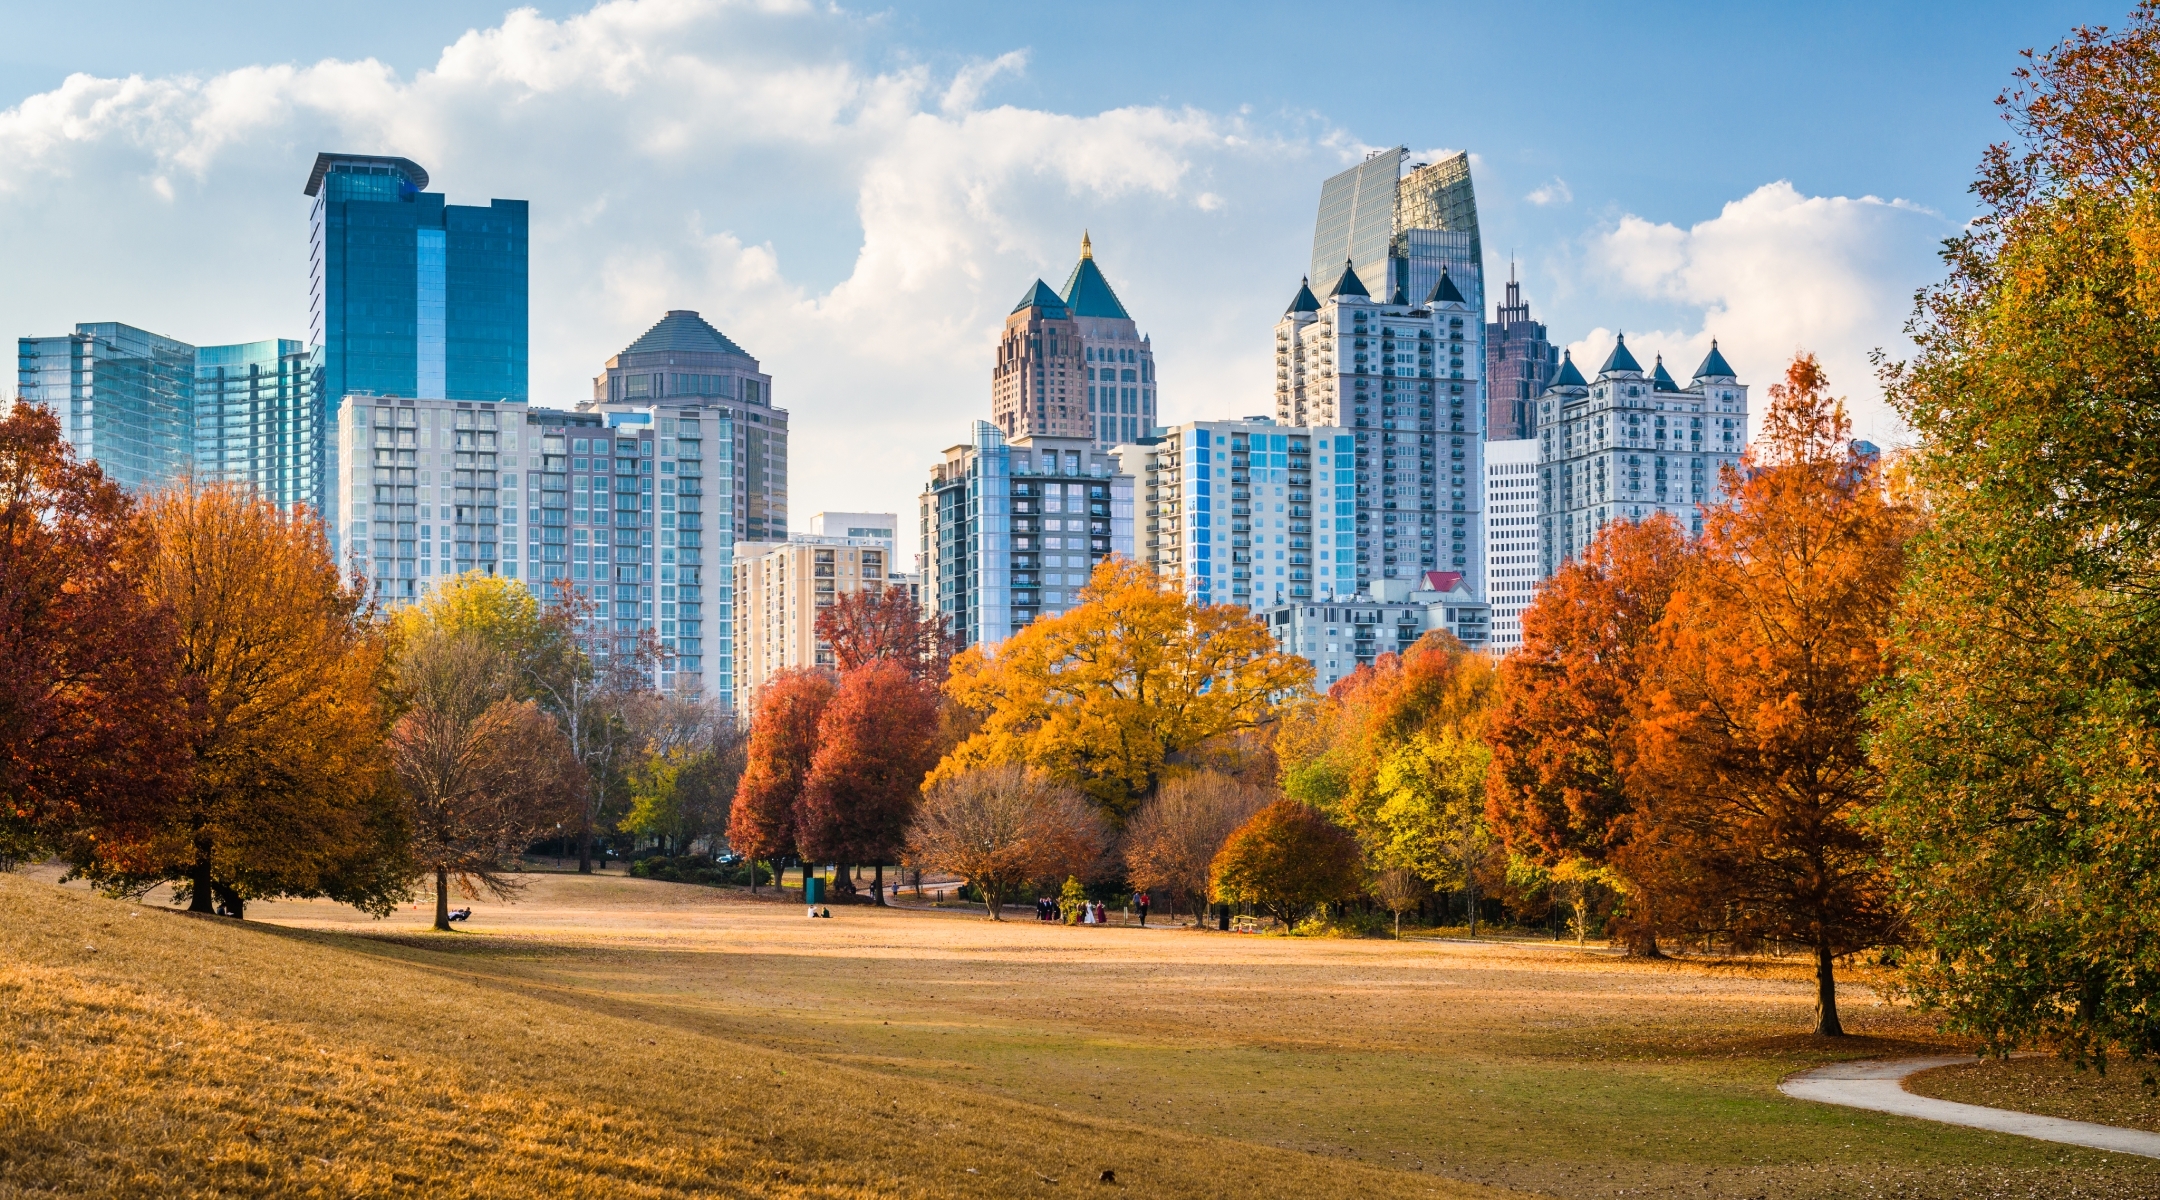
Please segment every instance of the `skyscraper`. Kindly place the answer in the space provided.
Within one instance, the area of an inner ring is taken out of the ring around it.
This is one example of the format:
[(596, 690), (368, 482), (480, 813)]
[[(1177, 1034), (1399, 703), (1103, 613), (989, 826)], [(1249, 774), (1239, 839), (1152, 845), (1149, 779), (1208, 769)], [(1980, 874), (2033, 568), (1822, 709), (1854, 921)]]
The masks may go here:
[(669, 310), (662, 319), (605, 364), (594, 382), (593, 401), (580, 407), (603, 411), (638, 411), (657, 404), (701, 406), (731, 421), (733, 430), (732, 536), (748, 541), (785, 538), (788, 530), (788, 412), (774, 405), (772, 376), (761, 371), (758, 361), (692, 310)]
[[(487, 207), (447, 205), (442, 194), (426, 192), (428, 173), (408, 158), (321, 152), (303, 189), (314, 201), (310, 213), (309, 344), (318, 353), (316, 393), (326, 431), (347, 394), (490, 402), (525, 402), (528, 398), (528, 214), (526, 201), (495, 199)], [(321, 445), (325, 511), (338, 483), (328, 445)]]
[(48, 337), (23, 337), (18, 340), (18, 398), (45, 406), (55, 414), (79, 458), (96, 461), (110, 479), (133, 491), (169, 484), (194, 468), (196, 350), (192, 345), (117, 322), (78, 323), (73, 334)]
[(1354, 538), (1355, 575), (1315, 581), (1344, 596), (1367, 590), (1372, 580), (1417, 579), (1432, 570), (1462, 572), (1475, 596), (1484, 594), (1482, 537), (1484, 407), (1481, 315), (1444, 269), (1419, 304), (1375, 302), (1353, 265), (1344, 263), (1323, 301), (1303, 285), (1276, 326), (1277, 422), (1291, 426), (1338, 426), (1350, 430), (1356, 450), (1348, 463), (1337, 453), (1334, 473), (1351, 468), (1354, 493), (1330, 501), (1329, 521), (1338, 557), (1345, 539)]
[(1159, 410), (1151, 339), (1142, 335), (1093, 259), (1091, 240), (1084, 232), (1080, 256), (1060, 295), (1038, 278), (1007, 317), (992, 373), (992, 420), (1009, 440), (1037, 436), (1092, 438), (1103, 449), (1147, 434)]
[(1721, 499), (1720, 467), (1737, 464), (1747, 441), (1747, 392), (1714, 343), (1687, 388), (1681, 388), (1660, 361), (1646, 374), (1621, 337), (1593, 380), (1585, 381), (1568, 356), (1538, 404), (1537, 422), (1540, 462), (1542, 575), (1549, 576), (1562, 563), (1577, 556), (1604, 525), (1615, 519), (1641, 520), (1661, 511), (1671, 516), (1690, 534), (1701, 533), (1701, 507)]
[(1531, 319), (1528, 305), (1523, 300), (1511, 263), (1504, 304), (1497, 309), (1497, 319), (1486, 326), (1486, 383), (1489, 399), (1488, 429), (1493, 440), (1527, 439), (1535, 435), (1536, 399), (1542, 395), (1558, 369), (1559, 351), (1549, 343), (1546, 326)]
[(328, 435), (314, 391), (315, 377), (308, 348), (298, 339), (269, 339), (246, 343), (196, 348), (194, 378), (195, 403), (194, 458), (198, 477), (241, 483), (288, 510), (299, 504), (316, 505), (320, 492), (319, 448)]
[(1539, 442), (1527, 439), (1489, 440), (1486, 445), (1486, 576), (1491, 619), (1489, 645), (1503, 653), (1521, 644), (1521, 613), (1527, 608), (1544, 573), (1540, 541)]
[(1467, 151), (1432, 164), (1410, 163), (1408, 149), (1401, 146), (1371, 153), (1364, 162), (1323, 182), (1308, 279), (1326, 282), (1336, 278), (1347, 260), (1374, 296), (1385, 303), (1410, 304), (1431, 293), (1442, 273), (1449, 273), (1474, 310), (1483, 314), (1482, 249)]

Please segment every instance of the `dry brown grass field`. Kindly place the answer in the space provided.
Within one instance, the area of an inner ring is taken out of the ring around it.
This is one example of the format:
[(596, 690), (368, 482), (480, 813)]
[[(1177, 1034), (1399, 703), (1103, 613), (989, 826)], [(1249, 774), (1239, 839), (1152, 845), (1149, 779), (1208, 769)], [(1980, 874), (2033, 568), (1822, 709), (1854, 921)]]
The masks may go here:
[(836, 920), (806, 921), (798, 905), (612, 875), (539, 874), (517, 905), (481, 904), (460, 933), (433, 934), (417, 909), (380, 922), (324, 903), (264, 904), (239, 923), (94, 897), (39, 871), (0, 879), (0, 1197), (24, 1195), (1219, 1196), (2160, 1197), (2160, 1164), (1791, 1100), (1773, 1090), (1784, 1073), (1835, 1058), (1942, 1048), (1924, 1023), (1856, 983), (1845, 993), (1848, 1025), (1864, 1034), (1833, 1046), (1805, 1036), (1810, 986), (1798, 965), (1642, 964), (1550, 946), (1252, 937), (1183, 930), (1048, 927), (945, 912), (835, 908)]

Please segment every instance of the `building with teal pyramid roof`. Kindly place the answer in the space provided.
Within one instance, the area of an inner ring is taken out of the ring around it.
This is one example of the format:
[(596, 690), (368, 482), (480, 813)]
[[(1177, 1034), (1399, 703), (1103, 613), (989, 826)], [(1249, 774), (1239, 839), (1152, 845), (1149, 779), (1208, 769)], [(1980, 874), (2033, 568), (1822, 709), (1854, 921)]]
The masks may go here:
[(1010, 442), (1037, 436), (1088, 439), (1105, 448), (1150, 435), (1159, 410), (1151, 339), (1142, 334), (1093, 254), (1091, 235), (1083, 233), (1080, 256), (1059, 292), (1037, 278), (1008, 315), (995, 355), (992, 377), (992, 421)]

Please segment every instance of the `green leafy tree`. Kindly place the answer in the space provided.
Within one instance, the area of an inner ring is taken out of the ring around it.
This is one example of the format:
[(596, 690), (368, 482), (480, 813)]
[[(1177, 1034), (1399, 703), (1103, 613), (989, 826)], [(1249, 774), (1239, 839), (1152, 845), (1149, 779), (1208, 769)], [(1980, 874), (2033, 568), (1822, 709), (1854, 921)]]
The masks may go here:
[(1420, 731), (1389, 751), (1376, 777), (1378, 803), (1372, 822), (1371, 860), (1382, 868), (1405, 868), (1436, 888), (1465, 890), (1469, 900), (1471, 936), (1476, 936), (1478, 913), (1478, 868), (1494, 844), (1485, 820), (1486, 775), (1493, 756), (1482, 741), (1455, 728), (1444, 727), (1431, 732)]
[(2160, 1008), (2152, 1000), (2160, 968), (2160, 814), (2154, 764), (2160, 760), (2160, 432), (2160, 13), (2145, 0), (2121, 29), (2079, 28), (2061, 45), (2032, 57), (2000, 101), (2013, 136), (1988, 150), (1974, 189), (1984, 207), (1966, 234), (1947, 243), (1948, 279), (1923, 294), (1911, 328), (1917, 356), (1885, 370), (1888, 395), (1919, 438), (1908, 469), (1931, 524), (1917, 540), (1896, 631), (1903, 671), (1876, 701), (1883, 730), (1874, 747), (1888, 784), (1876, 818), (1913, 931), (1928, 949), (1905, 958), (1912, 993), (1995, 1050), (2048, 1041), (2081, 1060), (2160, 1055)]

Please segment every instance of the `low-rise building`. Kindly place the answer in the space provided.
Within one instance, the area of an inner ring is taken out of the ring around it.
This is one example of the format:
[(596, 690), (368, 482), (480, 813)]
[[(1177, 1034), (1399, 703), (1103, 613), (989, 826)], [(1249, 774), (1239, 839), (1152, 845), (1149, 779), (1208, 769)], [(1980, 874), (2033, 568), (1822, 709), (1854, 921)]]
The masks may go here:
[(1280, 649), (1306, 658), (1315, 668), (1314, 687), (1323, 691), (1361, 666), (1369, 666), (1382, 654), (1402, 652), (1430, 631), (1444, 630), (1473, 650), (1489, 644), (1489, 607), (1475, 596), (1461, 572), (1432, 571), (1417, 581), (1377, 580), (1368, 592), (1307, 603), (1272, 605), (1257, 609), (1255, 615), (1269, 627)]

